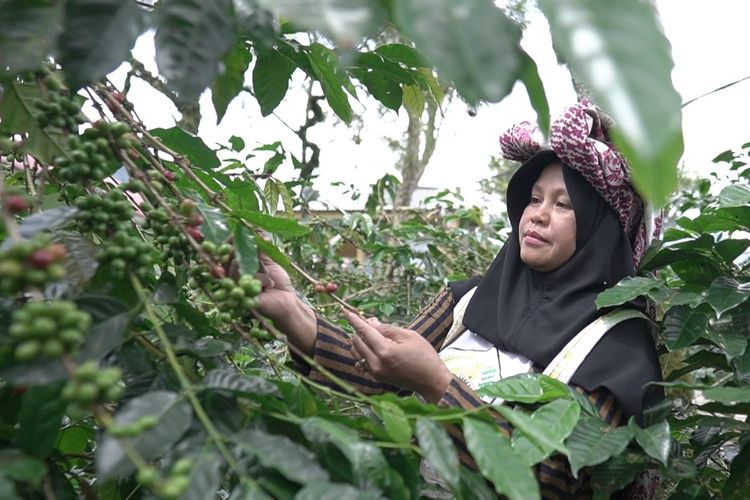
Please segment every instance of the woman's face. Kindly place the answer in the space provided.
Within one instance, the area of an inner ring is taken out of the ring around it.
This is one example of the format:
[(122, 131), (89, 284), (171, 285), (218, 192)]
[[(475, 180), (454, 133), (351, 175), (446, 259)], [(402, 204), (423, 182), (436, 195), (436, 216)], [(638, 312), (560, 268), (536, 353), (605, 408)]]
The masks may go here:
[(548, 272), (554, 271), (570, 259), (576, 250), (576, 223), (575, 214), (565, 185), (561, 164), (555, 163), (545, 168), (533, 186), (529, 203), (522, 213), (519, 225), (520, 253), (521, 260), (535, 271)]

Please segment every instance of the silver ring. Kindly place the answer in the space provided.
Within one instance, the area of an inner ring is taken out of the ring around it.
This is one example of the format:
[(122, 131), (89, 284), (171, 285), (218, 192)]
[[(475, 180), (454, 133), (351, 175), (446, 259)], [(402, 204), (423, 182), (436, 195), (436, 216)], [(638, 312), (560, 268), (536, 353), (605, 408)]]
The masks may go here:
[(354, 363), (354, 367), (358, 370), (361, 371), (365, 371), (366, 369), (366, 358), (362, 357)]

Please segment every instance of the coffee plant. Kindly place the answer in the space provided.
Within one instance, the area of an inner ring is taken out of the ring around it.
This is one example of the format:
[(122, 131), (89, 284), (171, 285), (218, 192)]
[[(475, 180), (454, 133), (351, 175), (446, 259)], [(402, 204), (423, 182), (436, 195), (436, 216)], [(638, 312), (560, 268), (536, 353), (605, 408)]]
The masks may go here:
[[(519, 46), (520, 28), (490, 1), (409, 0), (340, 2), (49, 0), (0, 0), (0, 200), (3, 204), (0, 255), (0, 494), (4, 498), (420, 498), (427, 486), (418, 469), (426, 459), (456, 498), (536, 498), (540, 490), (529, 468), (554, 452), (566, 455), (574, 471), (591, 470), (595, 496), (605, 499), (646, 469), (660, 472), (662, 496), (741, 498), (750, 476), (748, 360), (747, 259), (750, 202), (745, 149), (719, 155), (733, 167), (733, 182), (695, 218), (677, 217), (661, 246), (650, 250), (646, 275), (629, 279), (600, 296), (601, 305), (620, 304), (645, 293), (659, 304), (659, 335), (669, 399), (640, 426), (632, 422), (615, 430), (606, 428), (588, 402), (563, 385), (540, 375), (509, 379), (486, 389), (515, 405), (498, 408), (516, 429), (510, 442), (487, 422), (487, 408), (472, 412), (424, 404), (413, 396), (363, 395), (319, 366), (327, 384), (302, 376), (274, 324), (257, 313), (261, 251), (290, 271), (299, 292), (321, 313), (336, 321), (340, 304), (400, 324), (412, 317), (447, 281), (481, 273), (491, 261), (506, 230), (502, 222), (486, 223), (479, 211), (455, 206), (447, 192), (437, 196), (432, 206), (394, 212), (383, 204), (383, 192), (396, 181), (389, 175), (375, 185), (365, 210), (326, 220), (309, 208), (309, 185), (273, 176), (280, 162), (300, 163), (289, 145), (258, 145), (275, 156), (263, 165), (254, 157), (228, 162), (199, 138), (178, 128), (148, 129), (124, 88), (117, 88), (105, 76), (126, 60), (137, 37), (153, 28), (160, 77), (176, 98), (191, 103), (208, 87), (220, 121), (235, 96), (250, 89), (264, 117), (283, 101), (295, 70), (319, 87), (326, 107), (345, 123), (354, 118), (350, 98), (371, 97), (395, 112), (404, 107), (421, 112), (428, 98), (440, 104), (443, 84), (450, 82), (468, 103), (501, 100), (518, 80), (525, 84), (543, 129), (549, 125), (546, 98), (534, 63)], [(626, 98), (628, 117), (616, 141), (633, 161), (635, 181), (650, 200), (663, 201), (673, 188), (681, 146), (679, 97), (671, 86), (669, 47), (647, 3), (620, 0), (607, 3), (540, 1), (551, 27), (556, 52), (587, 80), (606, 109)], [(634, 83), (614, 98), (594, 75), (597, 59), (571, 42), (579, 26), (602, 36), (601, 54)], [(461, 466), (444, 424), (462, 424), (480, 473)], [(405, 43), (374, 44), (385, 23), (401, 31)], [(365, 259), (343, 258), (343, 247), (356, 248)], [(572, 10), (584, 13), (577, 27), (565, 21)], [(649, 54), (649, 74), (644, 76), (642, 54)], [(639, 21), (635, 38), (628, 18)]]

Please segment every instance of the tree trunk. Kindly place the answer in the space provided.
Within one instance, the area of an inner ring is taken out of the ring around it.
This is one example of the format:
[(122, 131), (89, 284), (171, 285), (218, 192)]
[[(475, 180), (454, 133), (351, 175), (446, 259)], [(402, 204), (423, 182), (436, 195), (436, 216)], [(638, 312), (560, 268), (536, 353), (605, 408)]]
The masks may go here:
[[(427, 98), (427, 112), (424, 123), (422, 119), (422, 114), (418, 114), (407, 109), (408, 123), (405, 148), (400, 164), (400, 168), (402, 175), (402, 182), (397, 189), (394, 203), (395, 207), (407, 207), (411, 205), (412, 197), (425, 170), (434, 152), (438, 130), (436, 126), (437, 104), (434, 100)], [(420, 150), (424, 134), (424, 146), (420, 157)]]

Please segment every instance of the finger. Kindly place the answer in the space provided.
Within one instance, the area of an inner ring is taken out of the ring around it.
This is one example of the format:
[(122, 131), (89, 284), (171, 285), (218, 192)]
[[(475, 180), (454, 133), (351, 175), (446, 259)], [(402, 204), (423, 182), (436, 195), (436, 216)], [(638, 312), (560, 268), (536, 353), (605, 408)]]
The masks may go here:
[(375, 354), (378, 355), (383, 352), (384, 344), (384, 338), (380, 333), (359, 316), (345, 309), (343, 312), (345, 318), (354, 328), (359, 338), (361, 338), (366, 346)]
[(275, 286), (275, 282), (265, 273), (256, 273), (255, 277), (260, 281), (264, 290), (267, 289), (274, 288)]
[(378, 323), (376, 324), (372, 324), (372, 327), (379, 332), (382, 336), (391, 340), (396, 341), (409, 337), (415, 333), (413, 330), (409, 330), (395, 325), (383, 323)]
[(352, 351), (356, 350), (357, 355), (352, 357), (356, 362), (362, 359), (364, 359), (368, 367), (374, 366), (372, 365), (377, 362), (377, 357), (361, 338), (357, 336), (352, 338), (353, 347)]

